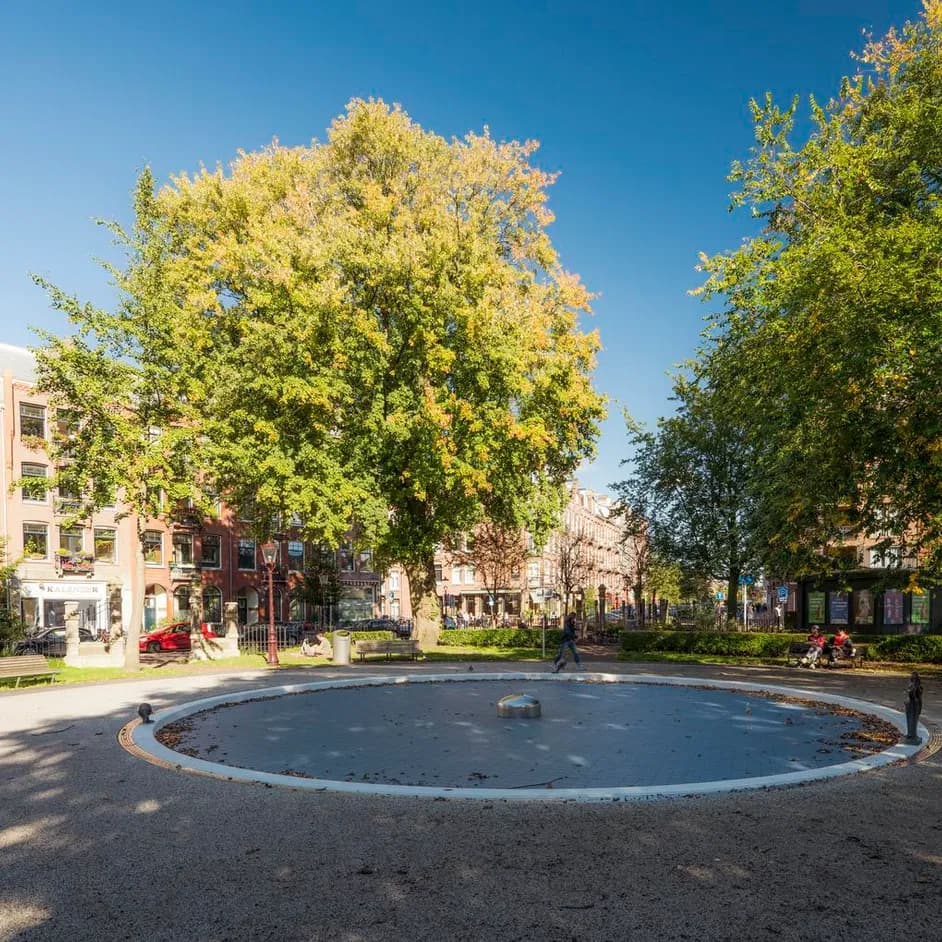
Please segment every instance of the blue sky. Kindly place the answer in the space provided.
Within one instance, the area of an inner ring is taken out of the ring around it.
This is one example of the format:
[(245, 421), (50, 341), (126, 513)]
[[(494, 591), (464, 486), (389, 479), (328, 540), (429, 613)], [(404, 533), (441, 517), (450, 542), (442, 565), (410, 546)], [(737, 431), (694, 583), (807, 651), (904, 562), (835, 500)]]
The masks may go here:
[(0, 341), (25, 345), (36, 343), (30, 325), (62, 333), (68, 328), (27, 276), (34, 271), (88, 300), (108, 305), (111, 292), (94, 259), (110, 255), (109, 236), (93, 224), (96, 217), (128, 220), (133, 179), (149, 163), (161, 182), (176, 172), (230, 161), (239, 149), (254, 150), (276, 138), (289, 146), (324, 137), (326, 127), (352, 97), (376, 96), (400, 104), (423, 127), (449, 137), (489, 125), (494, 137), (540, 140), (536, 163), (562, 174), (550, 197), (557, 220), (550, 231), (565, 264), (599, 294), (589, 326), (599, 329), (603, 344), (596, 385), (612, 399), (596, 462), (579, 473), (585, 483), (602, 490), (623, 475), (618, 462), (628, 454), (621, 408), (649, 424), (670, 410), (668, 370), (694, 352), (708, 307), (686, 293), (698, 284), (697, 254), (732, 248), (752, 229), (747, 215), (727, 213), (730, 161), (746, 156), (753, 139), (747, 101), (770, 90), (781, 101), (811, 92), (826, 100), (853, 66), (850, 53), (861, 48), (863, 29), (878, 34), (919, 15), (919, 0), (752, 0), (596, 3), (554, 2), (257, 2), (60, 2), (7, 0), (0, 12), (0, 208)]

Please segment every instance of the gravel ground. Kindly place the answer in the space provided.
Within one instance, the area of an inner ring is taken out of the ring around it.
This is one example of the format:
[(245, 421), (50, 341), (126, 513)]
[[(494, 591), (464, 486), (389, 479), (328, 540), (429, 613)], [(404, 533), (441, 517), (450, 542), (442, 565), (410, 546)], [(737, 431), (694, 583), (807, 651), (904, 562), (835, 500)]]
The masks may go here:
[[(270, 685), (273, 675), (256, 672), (5, 692), (0, 699), (0, 940), (375, 940), (384, 939), (511, 940), (670, 939), (885, 940), (904, 932), (914, 938), (939, 938), (942, 909), (942, 752), (918, 762), (804, 787), (683, 800), (597, 805), (370, 798), (249, 786), (161, 769), (120, 749), (115, 736), (143, 699), (160, 708), (199, 696)], [(738, 679), (825, 690), (901, 707), (908, 679), (900, 675), (647, 665), (607, 665), (617, 671)], [(940, 718), (940, 681), (926, 680), (924, 722), (936, 733)], [(447, 667), (419, 665), (368, 668), (370, 673), (444, 671)], [(311, 678), (303, 671), (281, 670), (277, 683)], [(318, 679), (363, 670), (318, 672)]]

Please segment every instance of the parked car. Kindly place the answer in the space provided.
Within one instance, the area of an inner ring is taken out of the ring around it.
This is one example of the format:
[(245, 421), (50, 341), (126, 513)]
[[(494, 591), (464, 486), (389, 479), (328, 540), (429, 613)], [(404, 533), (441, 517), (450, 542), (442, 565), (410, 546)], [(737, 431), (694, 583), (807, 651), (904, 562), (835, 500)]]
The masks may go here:
[[(20, 640), (14, 649), (14, 654), (18, 655), (31, 654), (40, 654), (49, 657), (64, 657), (66, 653), (66, 627), (52, 627)], [(95, 637), (88, 629), (79, 627), (79, 642), (95, 641)]]
[[(190, 622), (177, 622), (164, 627), (155, 629), (141, 636), (139, 642), (139, 649), (141, 653), (156, 653), (162, 651), (191, 651)], [(203, 637), (208, 639), (220, 637), (205, 623), (202, 627)]]
[(408, 638), (410, 633), (408, 626), (388, 617), (369, 620), (365, 623), (362, 630), (371, 631), (391, 631), (395, 636)]
[[(243, 646), (267, 646), (268, 640), (269, 626), (268, 622), (257, 622), (249, 625), (239, 626), (239, 643)], [(300, 645), (306, 627), (300, 622), (275, 622), (276, 639), (279, 646), (289, 646)]]

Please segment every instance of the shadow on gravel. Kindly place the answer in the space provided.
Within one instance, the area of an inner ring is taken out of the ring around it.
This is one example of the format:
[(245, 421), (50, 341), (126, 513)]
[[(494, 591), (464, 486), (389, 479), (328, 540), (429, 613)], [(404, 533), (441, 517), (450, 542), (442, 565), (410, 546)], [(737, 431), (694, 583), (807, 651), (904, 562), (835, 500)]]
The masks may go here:
[[(128, 754), (115, 742), (118, 729), (136, 714), (134, 686), (109, 687), (112, 704), (100, 716), (68, 718), (69, 688), (0, 698), (0, 939), (294, 940), (479, 939), (887, 939), (903, 928), (918, 938), (937, 932), (942, 878), (942, 772), (938, 754), (928, 761), (801, 788), (676, 801), (584, 806), (365, 798), (248, 786), (161, 769)], [(901, 678), (803, 677), (789, 672), (719, 668), (702, 675), (831, 690), (893, 704)], [(254, 683), (222, 677), (188, 696), (147, 695), (155, 709), (185, 699), (273, 684), (271, 676)], [(939, 715), (938, 682), (926, 686), (926, 719)], [(673, 665), (645, 665), (638, 672), (698, 675)], [(828, 888), (840, 885), (841, 898), (830, 897)]]

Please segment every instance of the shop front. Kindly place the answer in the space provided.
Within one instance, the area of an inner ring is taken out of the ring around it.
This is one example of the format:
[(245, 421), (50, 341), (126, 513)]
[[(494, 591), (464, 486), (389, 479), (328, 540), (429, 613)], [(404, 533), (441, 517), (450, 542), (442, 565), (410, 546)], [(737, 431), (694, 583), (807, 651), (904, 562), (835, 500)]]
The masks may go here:
[(54, 627), (64, 627), (66, 615), (72, 606), (76, 608), (79, 618), (79, 627), (87, 629), (96, 637), (101, 633), (107, 632), (109, 623), (108, 588), (107, 582), (25, 581), (20, 585), (21, 613), (24, 621), (31, 631)]

